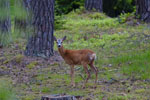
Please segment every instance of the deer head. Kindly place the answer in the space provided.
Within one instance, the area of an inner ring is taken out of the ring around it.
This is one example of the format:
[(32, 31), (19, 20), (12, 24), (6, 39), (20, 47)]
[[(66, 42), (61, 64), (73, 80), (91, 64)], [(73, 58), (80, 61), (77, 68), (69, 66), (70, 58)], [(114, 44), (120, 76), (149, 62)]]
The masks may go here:
[(66, 36), (65, 36), (61, 39), (56, 39), (55, 35), (54, 38), (54, 42), (55, 40), (59, 49), (61, 47), (64, 40), (66, 40)]

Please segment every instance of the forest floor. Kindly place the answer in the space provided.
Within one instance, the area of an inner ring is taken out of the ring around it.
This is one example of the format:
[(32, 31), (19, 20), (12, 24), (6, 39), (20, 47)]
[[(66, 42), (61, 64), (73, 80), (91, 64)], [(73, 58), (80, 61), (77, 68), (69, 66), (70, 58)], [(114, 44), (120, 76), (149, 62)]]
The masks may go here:
[[(26, 43), (24, 39), (19, 39), (9, 46), (0, 49), (0, 82), (3, 81), (11, 83), (14, 91), (17, 95), (18, 100), (39, 100), (43, 95), (60, 94), (65, 94), (77, 96), (81, 96), (80, 100), (150, 100), (150, 36), (150, 25), (139, 22), (137, 20), (133, 19), (125, 21), (125, 23), (120, 23), (117, 18), (109, 18), (103, 14), (95, 13), (90, 13), (78, 11), (77, 12), (73, 12), (60, 18), (56, 27), (63, 26), (55, 31), (55, 37), (62, 37), (66, 35), (68, 39), (64, 43), (64, 47), (70, 49), (80, 49), (87, 48), (91, 49), (97, 53), (97, 59), (95, 63), (99, 70), (97, 87), (96, 89), (92, 88), (94, 84), (94, 73), (89, 69), (92, 74), (93, 74), (88, 83), (85, 89), (82, 89), (82, 85), (86, 76), (84, 70), (82, 66), (76, 66), (75, 71), (76, 75), (75, 76), (76, 88), (71, 87), (70, 82), (70, 68), (63, 60), (57, 51), (57, 48), (55, 44), (55, 55), (49, 59), (45, 59), (37, 57), (28, 57), (24, 56), (24, 52)], [(123, 18), (119, 20), (124, 20)]]

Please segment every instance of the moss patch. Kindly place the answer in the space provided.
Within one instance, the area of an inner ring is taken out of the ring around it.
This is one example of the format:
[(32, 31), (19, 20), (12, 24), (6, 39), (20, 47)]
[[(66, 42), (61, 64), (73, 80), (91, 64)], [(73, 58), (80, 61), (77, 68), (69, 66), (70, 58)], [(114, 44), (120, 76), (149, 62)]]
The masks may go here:
[(31, 69), (38, 65), (38, 62), (36, 61), (34, 61), (32, 62), (26, 66), (27, 68)]
[(24, 55), (19, 54), (15, 56), (15, 59), (16, 63), (21, 63), (22, 60), (23, 62), (24, 56)]

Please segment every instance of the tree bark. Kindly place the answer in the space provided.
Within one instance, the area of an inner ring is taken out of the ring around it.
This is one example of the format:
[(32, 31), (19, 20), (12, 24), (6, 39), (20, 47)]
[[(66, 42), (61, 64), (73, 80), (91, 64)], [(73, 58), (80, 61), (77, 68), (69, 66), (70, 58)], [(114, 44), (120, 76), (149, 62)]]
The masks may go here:
[(136, 5), (137, 12), (136, 13), (140, 15), (140, 19), (146, 22), (150, 22), (150, 0), (136, 0), (136, 3), (137, 7)]
[(30, 0), (32, 1), (26, 0), (30, 2), (30, 6), (29, 8), (32, 12), (33, 16), (32, 20), (32, 24), (34, 28), (33, 29), (33, 36), (29, 38), (27, 46), (26, 45), (25, 55), (30, 56), (36, 56), (45, 57), (49, 57), (53, 55), (53, 48), (54, 42), (53, 38), (54, 24), (54, 0)]
[(101, 0), (86, 0), (85, 3), (85, 7), (87, 10), (91, 10), (96, 9), (96, 11), (101, 12), (103, 12), (103, 1)]
[(47, 95), (49, 96), (44, 96), (40, 99), (43, 100), (77, 100), (74, 96), (64, 95), (65, 96), (57, 95)]

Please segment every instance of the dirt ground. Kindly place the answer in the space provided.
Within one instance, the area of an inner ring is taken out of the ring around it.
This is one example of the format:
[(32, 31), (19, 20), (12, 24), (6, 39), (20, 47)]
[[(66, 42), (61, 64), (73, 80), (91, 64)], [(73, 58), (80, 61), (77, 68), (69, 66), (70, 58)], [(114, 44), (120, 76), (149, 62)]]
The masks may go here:
[(70, 75), (69, 77), (70, 70), (69, 66), (65, 64), (63, 60), (57, 51), (55, 51), (55, 55), (49, 59), (47, 59), (36, 57), (27, 57), (23, 55), (24, 51), (16, 45), (15, 47), (14, 45), (10, 47), (12, 48), (1, 48), (0, 51), (0, 75), (1, 79), (7, 79), (11, 80), (13, 86), (19, 99), (20, 100), (40, 100), (41, 96), (45, 95), (56, 94), (67, 94), (76, 96), (81, 97), (80, 100), (149, 100), (150, 96), (150, 80), (138, 80), (133, 77), (126, 77), (126, 76), (119, 73), (119, 69), (114, 69), (110, 70), (110, 73), (115, 77), (108, 79), (104, 78), (106, 77), (101, 77), (106, 75), (107, 74), (100, 69), (99, 72), (98, 84), (96, 89), (92, 88), (92, 87), (94, 83), (94, 76), (90, 79), (86, 89), (82, 89), (83, 80), (85, 79), (85, 75), (83, 69), (80, 67), (76, 67), (76, 84), (77, 84), (76, 88), (72, 88), (70, 85)]

